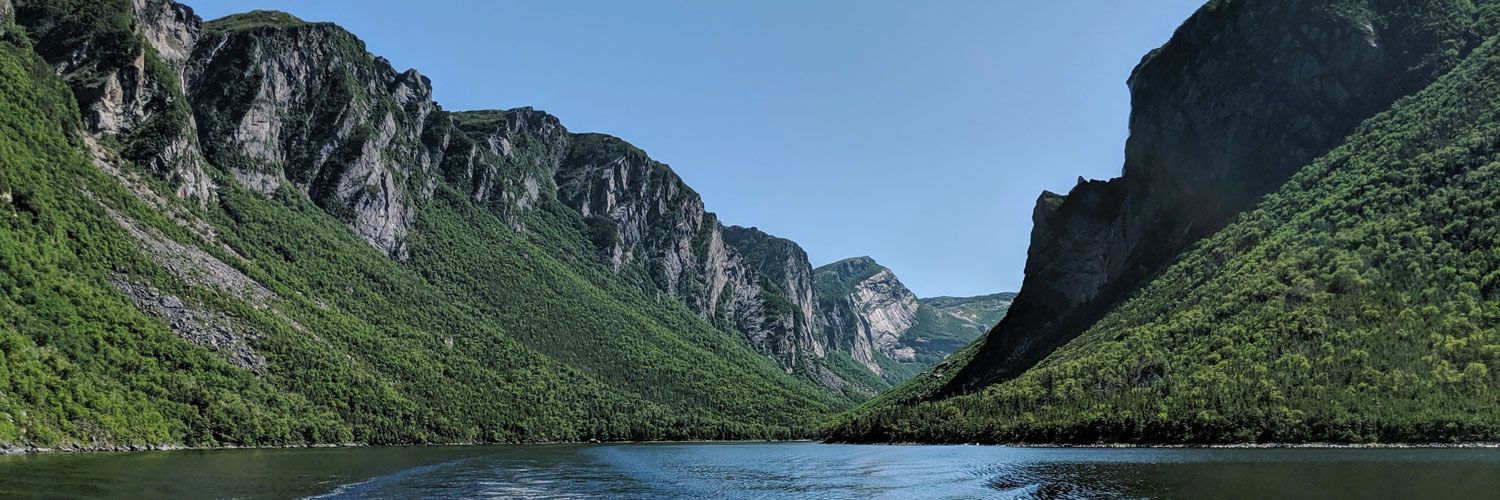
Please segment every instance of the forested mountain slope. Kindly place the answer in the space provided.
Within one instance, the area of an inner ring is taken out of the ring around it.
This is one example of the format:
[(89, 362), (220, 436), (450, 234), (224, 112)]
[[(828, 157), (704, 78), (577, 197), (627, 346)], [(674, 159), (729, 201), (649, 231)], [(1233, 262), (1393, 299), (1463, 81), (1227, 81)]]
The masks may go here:
[(1491, 37), (1433, 84), (1370, 119), (1332, 151), (1304, 167), (1254, 209), (1194, 247), (1148, 285), (1078, 337), (1017, 377), (959, 397), (902, 404), (894, 397), (854, 412), (831, 432), (835, 439), (962, 442), (1265, 442), (1269, 441), (1416, 442), (1500, 439), (1500, 302), (1500, 98), (1500, 40)]
[(85, 0), (0, 2), (0, 283), (0, 446), (104, 448), (153, 445), (244, 445), (801, 437), (860, 394), (834, 394), (754, 348), (730, 322), (710, 323), (700, 311), (667, 299), (606, 259), (613, 242), (628, 241), (615, 219), (592, 217), (557, 197), (557, 169), (579, 151), (556, 119), (531, 109), (453, 114), (431, 102), (429, 81), (414, 71), (397, 72), (341, 28), (263, 11), (200, 24), (189, 8), (167, 1)]
[(1006, 318), (985, 339), (974, 359), (936, 390), (939, 394), (963, 393), (1016, 376), (1085, 330), (1150, 281), (1200, 238), (1210, 235), (1286, 181), (1297, 170), (1339, 144), (1358, 124), (1448, 71), (1494, 29), (1496, 2), (1352, 0), (1324, 1), (1266, 0), (1215, 0), (1207, 3), (1180, 27), (1166, 44), (1146, 55), (1129, 78), (1132, 108), (1122, 176), (1108, 181), (1080, 181), (1066, 196), (1045, 192), (1038, 198), (1022, 288)]

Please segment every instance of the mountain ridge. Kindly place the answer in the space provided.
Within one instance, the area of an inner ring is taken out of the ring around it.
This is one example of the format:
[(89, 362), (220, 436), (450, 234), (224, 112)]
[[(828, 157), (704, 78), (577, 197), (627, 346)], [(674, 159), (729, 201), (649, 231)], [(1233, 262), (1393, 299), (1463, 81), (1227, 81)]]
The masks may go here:
[(1207, 2), (1161, 47), (1146, 54), (1128, 78), (1132, 108), (1122, 176), (1108, 180), (1079, 180), (1066, 196), (1045, 192), (1037, 200), (1023, 284), (1011, 314), (990, 334), (975, 361), (937, 393), (945, 395), (972, 391), (1020, 373), (1077, 335), (1159, 273), (1185, 248), (1221, 227), (1314, 158), (1331, 149), (1359, 123), (1453, 67), (1494, 23), (1494, 4), (1480, 9), (1460, 5), (1354, 1), (1319, 3), (1220, 1)]
[[(1346, 2), (1334, 18), (1355, 14), (1354, 32), (1388, 28), (1425, 43), (1431, 50), (1402, 53), (1421, 62), (1399, 79), (1363, 76), (1352, 80), (1399, 87), (1441, 72), (1428, 85), (1374, 113), (1245, 212), (1170, 259), (1171, 264), (1117, 304), (1097, 304), (1098, 322), (1065, 313), (1052, 321), (1075, 321), (1078, 337), (1037, 340), (1015, 335), (1015, 315), (924, 377), (882, 395), (842, 418), (825, 437), (845, 441), (1201, 444), (1284, 442), (1387, 443), (1493, 441), (1500, 432), (1494, 418), (1496, 380), (1489, 368), (1499, 350), (1491, 298), (1498, 263), (1494, 258), (1494, 151), (1497, 48), (1494, 3), (1428, 4)], [(1058, 216), (1074, 222), (1097, 213), (1088, 209), (1117, 204), (1129, 180), (1081, 181), (1066, 198), (1045, 193), (1039, 200), (1032, 259), (1059, 255), (1045, 236)], [(1208, 3), (1167, 45), (1207, 47), (1191, 38), (1211, 32), (1213, 44), (1235, 39), (1212, 29), (1215, 22), (1254, 27), (1269, 10), (1273, 21), (1299, 8), (1324, 9), (1328, 4), (1221, 2)], [(1075, 235), (1094, 237), (1095, 251), (1126, 239), (1100, 219)], [(1008, 342), (1033, 351), (1034, 359), (997, 357), (995, 346)], [(1169, 80), (1190, 89), (1236, 82)], [(1296, 32), (1300, 17), (1260, 33)], [(1171, 183), (1207, 182), (1212, 190), (1217, 179), (1177, 177)], [(1337, 88), (1306, 83), (1294, 88), (1323, 93)], [(1385, 48), (1362, 40), (1353, 55)], [(1104, 280), (1093, 285), (1129, 289), (1132, 283)], [(1444, 21), (1402, 27), (1413, 18)], [(1253, 196), (1258, 188), (1248, 184), (1236, 197)], [(1355, 70), (1381, 72), (1388, 66), (1370, 65)], [(1028, 262), (1028, 274), (1049, 262)], [(1141, 151), (1133, 126), (1131, 151)], [(1331, 47), (1329, 58), (1350, 57)], [(1254, 39), (1262, 46), (1278, 46), (1274, 40)], [(1021, 314), (1024, 286), (1013, 313)], [(1228, 51), (1253, 46), (1239, 40)], [(1473, 33), (1486, 33), (1481, 43), (1469, 39)], [(1237, 175), (1266, 174), (1254, 167)], [(1338, 44), (1339, 36), (1314, 39)]]
[[(267, 446), (345, 443), (382, 444), (807, 437), (823, 418), (851, 401), (786, 372), (733, 333), (708, 324), (684, 306), (658, 301), (605, 266), (576, 211), (530, 187), (552, 180), (534, 175), (556, 156), (560, 125), (529, 109), (501, 112), (506, 128), (457, 130), (430, 98), (430, 82), (415, 71), (396, 72), (341, 28), (259, 15), (202, 26), (188, 7), (166, 1), (20, 1), (5, 19), (0, 68), (4, 70), (5, 168), (0, 169), (0, 312), (0, 442), (9, 447), (112, 449), (145, 446)], [(45, 45), (51, 64), (33, 49)]]
[(904, 286), (892, 271), (867, 255), (839, 260), (814, 269), (818, 323), (829, 344), (847, 351), (854, 360), (893, 384), (902, 382), (972, 341), (1004, 316), (1014, 294), (1002, 293), (971, 297), (942, 297), (922, 300)]
[(188, 6), (165, 0), (0, 0), (0, 70), (5, 72), (0, 182), (0, 395), (0, 447), (126, 449), (137, 447), (807, 438), (835, 414), (889, 385), (844, 352), (829, 348), (815, 323), (812, 268), (796, 243), (750, 228), (724, 225), (671, 169), (624, 140), (606, 134), (570, 132), (558, 118), (534, 108), (448, 112), (432, 98), (432, 81), (414, 69), (398, 70), (337, 24), (305, 21), (281, 12), (257, 11), (204, 22)]

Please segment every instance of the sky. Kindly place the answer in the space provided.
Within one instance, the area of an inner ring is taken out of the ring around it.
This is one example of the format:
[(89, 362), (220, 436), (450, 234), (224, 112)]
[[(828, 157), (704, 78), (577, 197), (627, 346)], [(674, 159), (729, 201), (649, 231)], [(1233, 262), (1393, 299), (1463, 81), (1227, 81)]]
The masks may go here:
[(311, 21), (334, 21), (363, 39), (371, 52), (389, 59), (398, 69), (413, 67), (433, 80), (435, 99), (448, 111), (532, 106), (558, 116), (571, 132), (604, 132), (626, 139), (677, 171), (724, 223), (754, 227), (799, 242), (815, 265), (866, 254), (891, 269), (919, 296), (975, 295), (1020, 289), (1035, 201), (1042, 190), (1066, 193), (1080, 176), (1097, 180), (1120, 175), (1130, 105), (1126, 79), (1144, 54), (1165, 42), (1203, 0), (1057, 0), (817, 1), (583, 0), (535, 1), (437, 0), (183, 0), (206, 19), (256, 9), (282, 10)]

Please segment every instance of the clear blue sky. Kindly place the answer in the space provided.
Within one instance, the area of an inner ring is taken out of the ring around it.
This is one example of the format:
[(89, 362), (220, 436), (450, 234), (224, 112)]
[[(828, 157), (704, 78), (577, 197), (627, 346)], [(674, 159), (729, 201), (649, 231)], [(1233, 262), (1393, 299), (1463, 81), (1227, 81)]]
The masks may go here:
[(627, 139), (681, 174), (725, 223), (752, 226), (801, 243), (816, 266), (849, 256), (870, 255), (893, 270), (919, 296), (968, 295), (1017, 290), (1021, 282), (1035, 199), (1043, 189), (1066, 193), (1079, 177), (1108, 178), (1120, 174), (1129, 108), (1125, 79), (1143, 54), (1164, 42), (1203, 0), (907, 1), (562, 1), (184, 0), (206, 19), (259, 8), (287, 11), (307, 20), (339, 22), (400, 69), (413, 66), (433, 80), (438, 103), (451, 110), (533, 106), (558, 116), (570, 130), (604, 132)]

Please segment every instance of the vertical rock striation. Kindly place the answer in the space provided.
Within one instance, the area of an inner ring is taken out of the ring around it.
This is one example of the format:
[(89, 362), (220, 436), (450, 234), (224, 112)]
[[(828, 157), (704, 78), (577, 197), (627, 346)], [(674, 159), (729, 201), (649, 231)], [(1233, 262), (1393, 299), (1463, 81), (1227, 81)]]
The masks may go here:
[[(677, 300), (706, 321), (743, 333), (747, 342), (787, 371), (801, 373), (831, 388), (843, 388), (846, 377), (824, 367), (827, 348), (814, 320), (813, 272), (805, 254), (795, 243), (756, 230), (723, 225), (679, 175), (625, 141), (607, 135), (570, 133), (555, 116), (530, 108), (447, 112), (433, 101), (431, 81), (414, 70), (399, 71), (370, 53), (358, 38), (332, 23), (307, 22), (282, 12), (258, 11), (202, 22), (189, 8), (167, 0), (97, 0), (79, 4), (103, 11), (75, 17), (73, 2), (22, 0), (15, 13), (45, 57), (70, 83), (98, 142), (118, 141), (127, 159), (171, 184), (179, 197), (208, 201), (216, 194), (215, 182), (272, 196), (301, 196), (344, 223), (363, 240), (398, 260), (404, 259), (418, 209), (441, 187), (454, 189), (501, 217), (517, 231), (528, 232), (528, 213), (543, 206), (576, 211), (582, 233), (613, 272), (666, 300)], [(79, 24), (81, 18), (100, 22), (100, 26)]]
[(814, 323), (813, 272), (806, 253), (794, 242), (769, 235), (755, 228), (729, 226), (721, 229), (723, 239), (731, 254), (731, 264), (740, 270), (737, 274), (745, 278), (734, 284), (733, 299), (721, 305), (725, 316), (750, 338), (752, 345), (784, 362), (788, 369), (811, 370), (820, 380), (833, 381), (838, 377), (816, 369), (815, 363), (826, 355), (826, 347), (817, 336)]
[(437, 133), (445, 135), (446, 150), (442, 167), (444, 178), (452, 185), (469, 194), (474, 201), (489, 208), (519, 230), (524, 230), (523, 214), (557, 192), (554, 178), (567, 154), (570, 135), (556, 117), (529, 107), (507, 110), (485, 110), (450, 113), (453, 129)]
[(359, 39), (331, 23), (308, 23), (282, 13), (252, 12), (209, 22), (194, 51), (187, 81), (210, 162), (228, 171), (245, 187), (271, 194), (284, 185), (301, 192), (326, 211), (347, 223), (362, 238), (398, 259), (405, 256), (405, 240), (414, 216), (414, 202), (429, 195), (435, 185), (433, 171), (441, 153), (423, 142), (425, 130), (438, 108), (431, 98), (430, 81), (413, 70), (397, 73), (386, 60), (370, 56)]
[[(21, 0), (15, 4), (14, 14), (18, 23), (26, 27), (37, 53), (56, 68), (72, 88), (90, 135), (118, 143), (122, 157), (164, 178), (181, 197), (205, 201), (214, 195), (198, 144), (192, 114), (183, 92), (183, 72), (187, 61), (186, 52), (199, 35), (199, 22), (191, 9), (167, 0), (122, 0), (84, 6), (45, 0)], [(75, 12), (86, 7), (89, 12)]]
[(900, 382), (971, 342), (1005, 315), (1013, 295), (1008, 293), (976, 297), (942, 297), (921, 300), (903, 284), (890, 269), (880, 265), (870, 257), (854, 257), (822, 266), (815, 270), (816, 323), (828, 350), (846, 353), (861, 365), (892, 383)]
[(917, 297), (902, 284), (891, 271), (868, 257), (856, 257), (828, 264), (817, 269), (818, 312), (817, 317), (819, 325), (830, 346), (847, 351), (858, 362), (878, 374), (884, 371), (877, 360), (877, 356), (886, 356), (895, 359), (912, 359), (911, 350), (898, 345), (901, 335), (914, 324), (919, 305)]
[(750, 344), (791, 372), (802, 372), (831, 387), (841, 386), (844, 381), (819, 369), (817, 361), (826, 351), (813, 326), (812, 270), (804, 251), (791, 241), (772, 236), (753, 228), (725, 226), (705, 208), (702, 199), (675, 172), (621, 139), (601, 134), (575, 134), (569, 139), (568, 152), (554, 176), (558, 199), (582, 214), (591, 239), (615, 271), (683, 303), (702, 318), (742, 332)]

